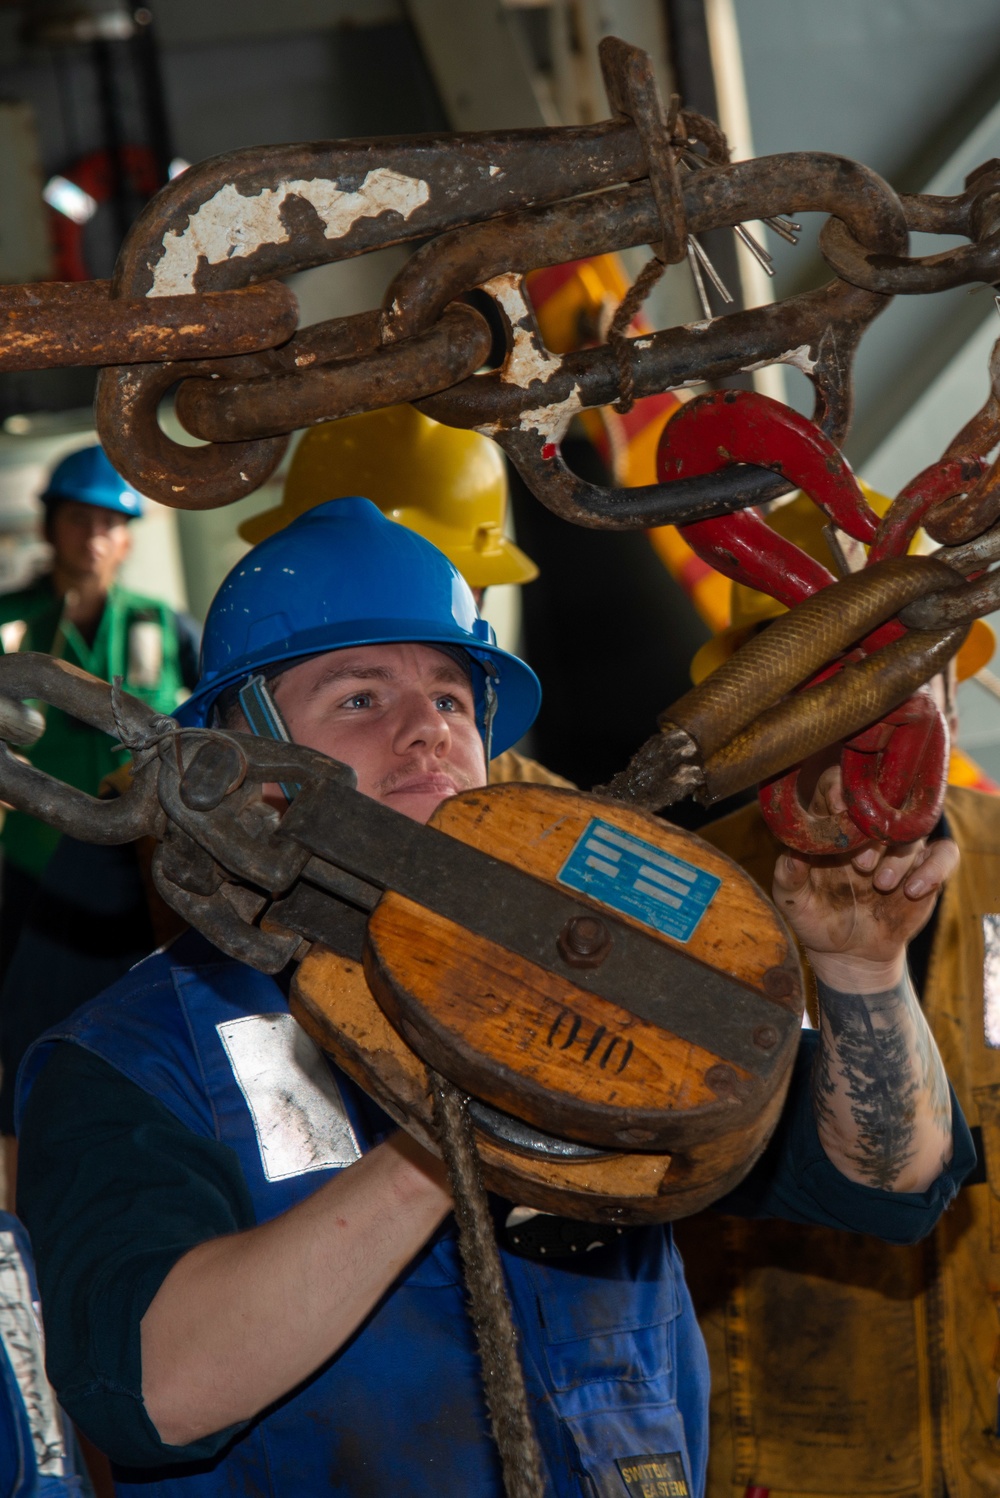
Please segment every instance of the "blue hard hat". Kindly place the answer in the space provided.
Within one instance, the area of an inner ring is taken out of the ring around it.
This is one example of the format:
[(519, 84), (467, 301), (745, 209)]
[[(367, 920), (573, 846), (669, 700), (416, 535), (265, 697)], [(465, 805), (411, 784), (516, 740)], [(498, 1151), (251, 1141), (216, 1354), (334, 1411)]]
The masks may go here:
[(518, 741), (535, 720), (542, 696), (536, 675), (522, 660), (498, 648), (492, 627), (480, 617), (469, 587), (450, 560), (422, 536), (390, 520), (368, 499), (348, 496), (320, 504), (257, 545), (230, 572), (211, 603), (203, 635), (199, 684), (174, 715), (186, 726), (206, 726), (220, 693), (264, 668), (284, 662), (360, 644), (415, 642), (461, 648), (483, 669), (472, 672), (478, 722), (484, 732), (489, 679), (495, 692), (491, 750), (498, 754)]
[(75, 451), (60, 461), (52, 472), (46, 489), (40, 498), (47, 507), (61, 500), (74, 501), (110, 510), (131, 518), (141, 517), (144, 507), (142, 497), (129, 483), (118, 474), (100, 446), (95, 444)]

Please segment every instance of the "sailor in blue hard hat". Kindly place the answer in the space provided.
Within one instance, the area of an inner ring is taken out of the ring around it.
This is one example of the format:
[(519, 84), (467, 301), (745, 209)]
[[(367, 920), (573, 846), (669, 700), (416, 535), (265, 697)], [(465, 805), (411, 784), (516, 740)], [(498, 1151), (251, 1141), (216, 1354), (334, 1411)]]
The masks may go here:
[(51, 578), (52, 589), (65, 603), (65, 609), (84, 638), (95, 636), (109, 593), (132, 546), (128, 523), (143, 514), (143, 500), (136, 490), (116, 472), (100, 446), (94, 445), (72, 453), (57, 463), (40, 498), (44, 508), (44, 533), (53, 551)]
[(130, 483), (119, 475), (99, 445), (95, 444), (73, 452), (59, 462), (51, 474), (46, 488), (40, 497), (50, 517), (61, 503), (74, 503), (102, 509), (132, 519), (142, 515), (144, 508), (143, 499)]
[[(201, 665), (184, 683), (196, 689), (177, 714), (188, 725), (223, 721), (237, 729), (284, 733), (356, 766), (359, 788), (424, 821), (445, 797), (485, 781), (490, 739), (498, 754), (523, 737), (537, 710), (541, 691), (530, 668), (497, 647), (491, 626), (479, 618), (471, 591), (453, 564), (426, 539), (386, 518), (367, 499), (347, 498), (323, 503), (256, 547), (225, 579), (208, 614)], [(63, 1006), (88, 969), (89, 951), (72, 963), (73, 979), (48, 984), (43, 974), (65, 959), (65, 931), (53, 929), (66, 900), (60, 897), (91, 861), (84, 850), (64, 851), (62, 862), (43, 882), (32, 922), (0, 997), (0, 1134), (12, 1136), (14, 1079), (27, 1043), (65, 1012)], [(115, 763), (113, 741), (55, 715), (32, 757), (51, 751), (43, 768), (92, 792)], [(11, 814), (7, 836), (20, 837), (35, 862), (24, 872), (8, 864), (12, 922), (18, 917), (20, 889), (33, 899), (37, 884), (27, 878), (49, 855), (50, 829), (20, 814)], [(359, 748), (360, 728), (377, 712), (399, 724), (391, 742), (377, 734), (377, 750)], [(126, 939), (144, 905), (137, 893), (117, 922), (124, 950), (134, 958), (142, 940)], [(8, 990), (19, 1008), (30, 1001), (41, 1021), (4, 1025), (3, 1010)], [(85, 762), (66, 767), (72, 745), (92, 757), (96, 746), (111, 761), (99, 773)], [(338, 697), (331, 702), (322, 662), (333, 649), (339, 651)], [(36, 603), (56, 608), (52, 585), (46, 579), (36, 586)], [(79, 660), (82, 642), (72, 659), (107, 679), (110, 662)], [(25, 648), (50, 648), (35, 630)], [(100, 880), (83, 877), (89, 903)], [(174, 711), (176, 695), (159, 702), (159, 711)], [(362, 673), (347, 679), (347, 665)], [(76, 479), (87, 472), (74, 464)]]
[[(367, 498), (347, 497), (319, 505), (258, 545), (232, 570), (219, 589), (206, 619), (199, 684), (177, 714), (188, 726), (220, 720), (241, 727), (240, 715), (258, 732), (287, 732), (296, 740), (354, 764), (361, 789), (424, 819), (441, 798), (484, 780), (486, 759), (516, 743), (531, 725), (541, 700), (538, 680), (526, 664), (498, 647), (491, 626), (479, 616), (470, 588), (447, 556), (418, 534), (389, 520)], [(380, 763), (358, 765), (355, 728), (360, 718), (377, 712), (401, 724), (397, 737), (380, 736)], [(423, 734), (429, 741), (417, 750), (407, 737), (410, 709), (414, 741)]]
[[(499, 1497), (504, 1490), (461, 1278), (449, 1185), (441, 1161), (400, 1129), (309, 1038), (288, 1007), (290, 972), (266, 976), (188, 931), (134, 967), (111, 989), (49, 1031), (25, 1057), (19, 1083), (22, 1153), (17, 1199), (36, 1248), (51, 1380), (67, 1413), (122, 1469), (119, 1491), (159, 1498), (225, 1498), (236, 1493)], [(457, 570), (431, 543), (382, 516), (366, 499), (323, 503), (253, 549), (223, 582), (207, 618), (200, 680), (179, 719), (289, 737), (350, 764), (364, 793), (423, 823), (449, 795), (486, 783), (489, 733), (505, 748), (527, 729), (539, 704), (539, 683), (526, 665), (498, 647)], [(846, 903), (836, 881), (814, 887), (806, 861), (785, 856), (777, 892), (811, 956), (829, 1013), (792, 1085), (791, 1113), (743, 1208), (909, 1241), (934, 1223), (976, 1157), (956, 1104), (954, 1130), (945, 1080), (905, 972), (904, 935), (928, 908), (910, 910), (902, 881), (919, 868), (921, 899), (955, 864), (946, 839), (889, 860), (890, 880)], [(709, 1392), (705, 1349), (669, 1230), (654, 1222), (617, 1235), (562, 1263), (500, 1247), (550, 1498), (639, 1491), (646, 1470), (674, 1492), (703, 1495)], [(503, 1026), (505, 1003), (468, 974), (471, 1013), (488, 1004)], [(516, 1039), (530, 1061), (554, 1036), (544, 1021)], [(448, 956), (460, 978), (461, 946)], [(823, 1083), (814, 1106), (810, 1072)], [(335, 964), (326, 992), (337, 1001)]]

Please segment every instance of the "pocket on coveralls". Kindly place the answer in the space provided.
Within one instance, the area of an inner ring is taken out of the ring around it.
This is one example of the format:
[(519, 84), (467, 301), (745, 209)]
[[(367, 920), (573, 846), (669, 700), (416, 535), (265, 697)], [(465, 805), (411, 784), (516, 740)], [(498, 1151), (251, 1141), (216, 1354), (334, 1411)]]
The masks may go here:
[(647, 1278), (583, 1272), (531, 1263), (526, 1267), (534, 1285), (551, 1387), (560, 1393), (588, 1384), (672, 1379), (674, 1364), (674, 1324), (682, 1308), (673, 1275), (656, 1274)]
[(660, 1234), (627, 1234), (631, 1240), (569, 1267), (551, 1268), (533, 1262), (526, 1266), (535, 1290), (548, 1377), (581, 1491), (589, 1498), (689, 1498), (691, 1475), (682, 1417), (676, 1403), (676, 1338), (681, 1306), (673, 1259)]
[(683, 1424), (676, 1404), (646, 1405), (604, 1410), (565, 1421), (575, 1447), (582, 1488), (589, 1498), (694, 1498)]

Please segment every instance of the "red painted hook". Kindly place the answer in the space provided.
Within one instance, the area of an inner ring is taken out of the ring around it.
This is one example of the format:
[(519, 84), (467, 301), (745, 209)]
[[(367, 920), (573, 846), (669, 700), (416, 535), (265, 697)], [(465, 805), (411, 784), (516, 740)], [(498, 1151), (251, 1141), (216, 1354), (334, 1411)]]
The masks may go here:
[(660, 482), (714, 472), (737, 463), (755, 464), (776, 472), (808, 494), (842, 530), (859, 541), (872, 542), (878, 528), (878, 518), (865, 499), (852, 470), (837, 447), (811, 421), (781, 403), (755, 392), (726, 390), (702, 396), (686, 404), (665, 426), (658, 448), (657, 465)]

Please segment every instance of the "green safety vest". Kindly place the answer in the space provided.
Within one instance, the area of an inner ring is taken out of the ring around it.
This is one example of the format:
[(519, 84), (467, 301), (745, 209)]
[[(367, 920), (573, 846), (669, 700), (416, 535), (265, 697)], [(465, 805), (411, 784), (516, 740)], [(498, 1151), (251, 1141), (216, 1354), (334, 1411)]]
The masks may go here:
[[(112, 586), (92, 645), (63, 614), (63, 604), (46, 576), (27, 589), (0, 596), (0, 626), (21, 620), (26, 626), (19, 650), (49, 653), (108, 681), (123, 676), (125, 689), (163, 714), (174, 712), (183, 691), (175, 613), (161, 602)], [(41, 740), (23, 752), (38, 769), (94, 795), (104, 778), (122, 765), (126, 752), (114, 739), (55, 708), (45, 706), (46, 728)], [(37, 878), (42, 873), (58, 841), (60, 833), (24, 813), (12, 811), (7, 813), (0, 837), (4, 858)]]

